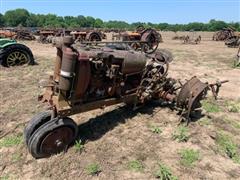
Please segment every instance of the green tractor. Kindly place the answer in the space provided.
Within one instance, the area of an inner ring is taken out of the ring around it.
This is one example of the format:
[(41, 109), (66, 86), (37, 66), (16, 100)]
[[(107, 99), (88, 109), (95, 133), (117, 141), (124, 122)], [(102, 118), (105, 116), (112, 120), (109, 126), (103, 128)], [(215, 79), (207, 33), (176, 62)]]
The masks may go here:
[(24, 64), (34, 65), (35, 64), (33, 55), (30, 49), (26, 46), (22, 44), (18, 43), (14, 40), (6, 39), (0, 39), (0, 64), (6, 67), (23, 65)]

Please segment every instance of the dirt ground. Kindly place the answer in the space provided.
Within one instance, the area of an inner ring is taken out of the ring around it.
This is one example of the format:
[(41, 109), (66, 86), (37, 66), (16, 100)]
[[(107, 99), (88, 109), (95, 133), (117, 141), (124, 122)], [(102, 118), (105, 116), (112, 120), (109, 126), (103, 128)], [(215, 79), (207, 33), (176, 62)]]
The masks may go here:
[[(174, 56), (174, 61), (170, 64), (169, 76), (183, 80), (188, 79), (196, 75), (203, 81), (215, 82), (217, 80), (227, 80), (231, 82), (223, 85), (219, 94), (219, 100), (213, 103), (217, 110), (207, 108), (203, 109), (203, 117), (189, 124), (188, 128), (188, 142), (179, 142), (173, 139), (173, 135), (179, 127), (179, 116), (173, 111), (165, 107), (161, 107), (157, 102), (153, 102), (136, 111), (131, 111), (122, 104), (73, 116), (76, 121), (80, 123), (79, 128), (79, 138), (83, 143), (83, 149), (81, 153), (75, 144), (68, 151), (48, 158), (36, 160), (29, 154), (23, 141), (22, 135), (24, 127), (33, 115), (44, 110), (42, 105), (36, 100), (41, 91), (38, 87), (38, 82), (53, 72), (53, 66), (56, 50), (53, 46), (34, 42), (22, 42), (32, 49), (34, 55), (38, 65), (8, 68), (0, 67), (0, 179), (119, 179), (155, 179), (159, 163), (164, 164), (174, 176), (181, 180), (192, 179), (212, 179), (216, 180), (233, 179), (240, 179), (240, 103), (240, 69), (233, 67), (233, 61), (237, 52), (237, 48), (227, 48), (224, 43), (211, 41), (211, 33), (197, 32), (204, 38), (200, 45), (184, 45), (179, 41), (171, 40), (175, 33), (162, 32), (164, 42), (160, 44), (160, 48), (170, 50)], [(182, 162), (181, 151), (187, 148), (198, 152), (199, 156), (192, 166), (185, 166)], [(223, 145), (217, 141), (220, 132), (226, 134), (232, 139), (233, 143)], [(99, 173), (91, 175), (87, 167), (93, 164), (98, 164)], [(232, 148), (235, 148), (234, 155), (230, 156), (229, 153)], [(134, 161), (137, 166), (132, 167)]]

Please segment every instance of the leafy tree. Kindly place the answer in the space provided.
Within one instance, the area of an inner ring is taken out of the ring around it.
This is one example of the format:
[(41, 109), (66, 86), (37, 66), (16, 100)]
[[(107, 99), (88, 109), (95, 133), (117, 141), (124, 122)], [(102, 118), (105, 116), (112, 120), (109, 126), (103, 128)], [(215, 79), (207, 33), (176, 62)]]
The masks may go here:
[(64, 17), (53, 14), (45, 14), (47, 15), (30, 13), (24, 9), (16, 9), (7, 11), (4, 15), (0, 14), (0, 27), (5, 26), (10, 26), (14, 27), (18, 26), (39, 27), (58, 27), (73, 28), (84, 27), (107, 28), (122, 29), (135, 30), (139, 26), (143, 26), (146, 28), (150, 27), (165, 31), (175, 31), (173, 32), (182, 31), (188, 31), (192, 30), (197, 31), (216, 31), (226, 27), (232, 27), (239, 31), (240, 31), (240, 23), (236, 22), (226, 23), (226, 22), (213, 19), (208, 22), (210, 23), (204, 23), (194, 22), (186, 24), (181, 24), (155, 23), (147, 22), (149, 23), (140, 22), (136, 22), (130, 24), (124, 21), (115, 21), (113, 20), (105, 22), (98, 18), (94, 18), (90, 16), (85, 17), (81, 15), (77, 16), (78, 17), (72, 16), (66, 16)]
[(5, 23), (4, 21), (4, 17), (0, 12), (0, 27), (3, 27)]
[(24, 9), (17, 9), (15, 10), (10, 10), (6, 12), (4, 16), (5, 22), (6, 25), (9, 26), (17, 26), (21, 24), (21, 25), (26, 26), (26, 22), (30, 15), (28, 11)]

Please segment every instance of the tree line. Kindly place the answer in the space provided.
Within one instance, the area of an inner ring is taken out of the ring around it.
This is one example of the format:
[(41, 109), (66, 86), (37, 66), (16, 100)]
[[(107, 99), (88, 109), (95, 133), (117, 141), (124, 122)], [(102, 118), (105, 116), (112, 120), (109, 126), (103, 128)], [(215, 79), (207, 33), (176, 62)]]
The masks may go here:
[(140, 22), (132, 23), (128, 23), (124, 21), (104, 21), (99, 18), (94, 18), (90, 16), (86, 16), (81, 15), (77, 16), (58, 16), (54, 14), (45, 14), (47, 15), (39, 14), (29, 13), (26, 9), (16, 9), (14, 10), (10, 10), (2, 14), (0, 12), (0, 27), (15, 27), (19, 26), (28, 27), (34, 27), (57, 28), (77, 28), (81, 27), (92, 28), (104, 28), (123, 29), (132, 30), (139, 26), (150, 27), (165, 31), (192, 31), (190, 30), (199, 31), (216, 31), (226, 27), (232, 27), (239, 31), (240, 31), (240, 23), (236, 22), (226, 23), (227, 22), (212, 19), (208, 23), (204, 23), (196, 22), (185, 24), (179, 24), (157, 23), (149, 23), (151, 22), (146, 23)]

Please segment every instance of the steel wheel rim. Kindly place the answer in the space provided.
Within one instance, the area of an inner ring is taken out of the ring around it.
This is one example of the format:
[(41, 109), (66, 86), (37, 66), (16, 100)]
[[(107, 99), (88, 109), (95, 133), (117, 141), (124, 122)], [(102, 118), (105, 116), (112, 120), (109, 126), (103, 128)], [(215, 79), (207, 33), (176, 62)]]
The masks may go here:
[(28, 59), (26, 55), (22, 52), (18, 51), (13, 51), (15, 52), (11, 52), (8, 56), (6, 60), (7, 65), (10, 66), (20, 65), (24, 64), (28, 62)]
[(44, 154), (48, 154), (49, 155), (59, 153), (62, 151), (66, 150), (69, 144), (73, 141), (74, 135), (74, 134), (73, 130), (69, 127), (65, 127), (62, 127), (55, 129), (47, 134), (43, 139), (40, 145), (40, 152)]

